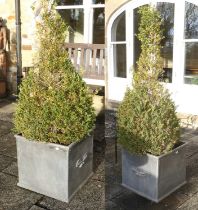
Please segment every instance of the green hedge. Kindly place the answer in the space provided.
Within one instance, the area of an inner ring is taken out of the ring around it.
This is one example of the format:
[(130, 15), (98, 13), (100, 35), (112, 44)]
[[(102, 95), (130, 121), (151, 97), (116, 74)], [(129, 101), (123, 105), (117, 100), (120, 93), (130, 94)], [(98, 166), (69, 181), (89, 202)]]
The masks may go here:
[(162, 60), (160, 56), (162, 33), (161, 27), (162, 21), (158, 12), (153, 8), (149, 6), (144, 6), (139, 9), (140, 19), (139, 32), (138, 37), (141, 42), (141, 54), (137, 64), (137, 69), (135, 69), (133, 81), (133, 87), (127, 90), (123, 101), (118, 109), (117, 120), (117, 130), (119, 143), (123, 145), (123, 147), (133, 153), (140, 154), (150, 153), (156, 155), (160, 155), (169, 151), (172, 150), (179, 140), (180, 134), (179, 120), (176, 115), (175, 106), (168, 92), (158, 80), (163, 72)]
[(67, 145), (73, 142), (82, 140), (85, 136), (91, 132), (94, 126), (95, 116), (94, 109), (92, 106), (92, 96), (85, 83), (75, 69), (68, 57), (67, 52), (63, 49), (63, 45), (65, 38), (65, 34), (67, 30), (67, 25), (62, 20), (58, 13), (56, 13), (54, 8), (50, 11), (48, 11), (47, 0), (42, 1), (43, 6), (42, 21), (38, 25), (38, 38), (40, 46), (34, 62), (34, 70), (31, 70), (26, 79), (24, 79), (20, 88), (20, 93), (14, 120), (15, 132), (20, 133), (25, 137), (33, 140), (58, 143)]

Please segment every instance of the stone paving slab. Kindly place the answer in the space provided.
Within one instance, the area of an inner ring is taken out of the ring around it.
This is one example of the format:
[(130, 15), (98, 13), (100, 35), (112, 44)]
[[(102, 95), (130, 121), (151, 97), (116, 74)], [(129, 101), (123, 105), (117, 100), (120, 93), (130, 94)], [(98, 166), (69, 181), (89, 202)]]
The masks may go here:
[(2, 155), (0, 155), (0, 173), (2, 171), (10, 165), (14, 160), (13, 158), (4, 156)]
[(46, 209), (33, 205), (35, 206), (33, 206), (28, 210), (44, 210)]
[(198, 193), (196, 194), (185, 203), (178, 208), (178, 210), (198, 210)]
[(113, 202), (109, 200), (109, 202), (108, 200), (105, 204), (105, 210), (124, 210), (123, 207), (119, 206)]
[(10, 133), (11, 128), (12, 130), (13, 124), (10, 122), (8, 122), (0, 120), (0, 137), (9, 133)]
[(10, 98), (11, 99), (6, 98), (8, 99), (0, 99), (0, 112), (5, 113), (13, 113), (15, 111), (16, 107), (16, 102), (15, 98), (14, 100)]
[[(8, 134), (1, 136), (0, 137), (0, 153), (6, 150), (10, 147), (12, 146), (16, 146), (16, 141), (12, 133), (8, 133)], [(1, 133), (1, 128), (0, 131)]]
[(186, 150), (186, 157), (189, 158), (191, 157), (189, 156), (192, 156), (198, 152), (198, 146), (196, 142), (193, 141), (187, 145)]
[(9, 157), (17, 158), (17, 155), (16, 146), (14, 145), (7, 148), (7, 149), (1, 152), (1, 154), (2, 154)]
[(187, 157), (186, 163), (187, 161), (187, 169), (186, 167), (187, 173), (187, 179), (190, 179), (196, 177), (194, 176), (198, 176), (198, 144), (197, 146), (197, 153), (196, 153), (188, 158)]
[(11, 175), (17, 177), (18, 175), (18, 171), (17, 162), (13, 161), (15, 162), (13, 162), (6, 168), (2, 171), (3, 173)]
[(41, 195), (21, 188), (17, 186), (17, 177), (12, 176), (7, 174), (1, 173), (0, 174), (0, 210), (27, 210), (31, 208), (42, 196)]
[(0, 120), (3, 121), (8, 122), (12, 122), (13, 120), (12, 121), (13, 117), (13, 113), (8, 113), (0, 112)]
[(91, 182), (93, 181), (89, 181), (86, 185), (84, 185), (82, 189), (81, 188), (75, 196), (75, 199), (72, 199), (70, 203), (68, 204), (64, 203), (60, 201), (55, 200), (45, 196), (45, 197), (36, 204), (45, 209), (52, 210), (100, 210), (104, 209), (104, 188), (102, 183), (97, 181)]
[(100, 162), (98, 166), (98, 167), (95, 172), (91, 178), (93, 180), (101, 181), (101, 182), (105, 183), (105, 174), (104, 163), (105, 165), (104, 160)]

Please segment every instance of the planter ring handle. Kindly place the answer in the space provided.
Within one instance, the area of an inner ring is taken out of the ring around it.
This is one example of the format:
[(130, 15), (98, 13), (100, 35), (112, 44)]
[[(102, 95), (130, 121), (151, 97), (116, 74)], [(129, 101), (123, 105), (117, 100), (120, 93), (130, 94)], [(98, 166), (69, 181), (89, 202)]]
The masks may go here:
[(143, 176), (141, 177), (146, 176), (146, 173), (135, 168), (133, 168), (132, 171), (135, 172), (136, 175), (139, 176)]

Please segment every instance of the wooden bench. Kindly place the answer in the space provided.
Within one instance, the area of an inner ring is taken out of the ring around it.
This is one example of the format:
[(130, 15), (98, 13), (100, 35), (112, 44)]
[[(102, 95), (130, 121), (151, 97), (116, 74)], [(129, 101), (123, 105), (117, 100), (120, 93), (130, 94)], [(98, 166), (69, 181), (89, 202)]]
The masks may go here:
[(68, 52), (69, 57), (71, 60), (77, 71), (82, 73), (83, 78), (91, 79), (96, 80), (103, 80), (104, 82), (105, 66), (105, 45), (103, 44), (93, 44), (73, 43), (65, 43), (65, 48)]

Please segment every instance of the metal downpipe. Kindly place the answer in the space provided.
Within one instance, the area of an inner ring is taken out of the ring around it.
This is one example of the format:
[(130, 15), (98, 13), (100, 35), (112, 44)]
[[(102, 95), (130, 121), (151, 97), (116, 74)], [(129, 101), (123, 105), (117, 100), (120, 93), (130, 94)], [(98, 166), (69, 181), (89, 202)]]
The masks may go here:
[(16, 26), (16, 49), (17, 65), (17, 93), (19, 93), (19, 86), (21, 82), (22, 76), (22, 61), (21, 44), (21, 15), (20, 0), (15, 0), (15, 10)]

